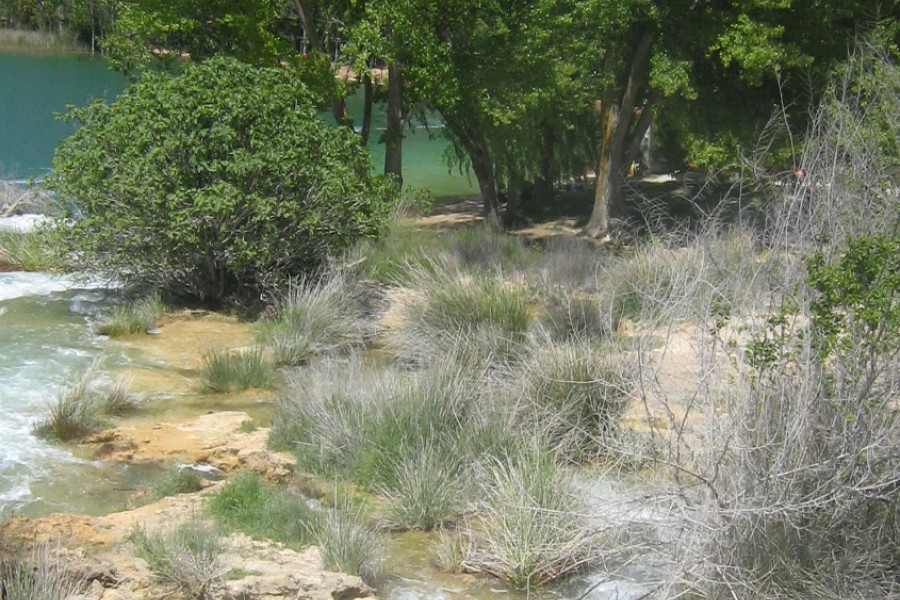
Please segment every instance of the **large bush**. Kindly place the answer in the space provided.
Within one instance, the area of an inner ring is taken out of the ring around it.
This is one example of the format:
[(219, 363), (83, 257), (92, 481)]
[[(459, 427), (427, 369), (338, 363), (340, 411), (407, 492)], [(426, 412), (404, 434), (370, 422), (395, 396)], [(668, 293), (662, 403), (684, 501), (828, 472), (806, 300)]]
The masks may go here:
[(391, 205), (391, 187), (386, 181), (371, 177), (369, 158), (358, 137), (346, 130), (329, 127), (318, 115), (315, 97), (290, 68), (257, 68), (229, 59), (213, 59), (197, 65), (187, 65), (177, 77), (149, 72), (112, 104), (98, 102), (71, 111), (69, 116), (83, 125), (58, 148), (49, 185), (75, 213), (75, 226), (61, 229), (66, 249), (71, 250), (77, 267), (128, 281), (154, 285), (203, 302), (216, 302), (249, 293), (257, 294), (261, 288), (319, 267), (326, 255), (343, 249), (359, 238), (376, 237), (383, 229)]

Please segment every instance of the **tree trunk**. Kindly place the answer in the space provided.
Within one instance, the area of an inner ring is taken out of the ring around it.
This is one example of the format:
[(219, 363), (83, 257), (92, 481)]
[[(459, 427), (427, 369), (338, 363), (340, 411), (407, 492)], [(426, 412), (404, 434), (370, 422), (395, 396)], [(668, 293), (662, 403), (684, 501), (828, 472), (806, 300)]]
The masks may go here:
[(519, 176), (511, 158), (507, 155), (507, 200), (506, 209), (504, 213), (504, 223), (507, 228), (514, 226), (522, 208), (521, 193), (520, 195), (521, 184)]
[(533, 190), (534, 202), (537, 206), (548, 204), (554, 200), (555, 193), (553, 187), (558, 178), (554, 170), (554, 158), (556, 135), (554, 128), (548, 122), (542, 122), (541, 127), (541, 133), (539, 174)]
[(642, 37), (635, 52), (625, 87), (619, 100), (611, 89), (601, 99), (602, 125), (603, 129), (594, 203), (591, 216), (585, 230), (586, 234), (595, 237), (602, 236), (609, 232), (609, 219), (623, 217), (623, 207), (621, 188), (621, 178), (627, 137), (633, 121), (635, 104), (639, 93), (644, 89), (649, 67), (651, 46), (655, 36), (650, 32)]
[(371, 129), (373, 102), (373, 87), (371, 74), (367, 73), (363, 76), (364, 105), (363, 112), (363, 118), (360, 133), (363, 145), (367, 145), (369, 138)]
[(492, 155), (486, 141), (482, 135), (477, 138), (470, 137), (465, 140), (465, 144), (479, 187), (483, 203), (483, 213), (484, 221), (492, 230), (502, 230), (502, 224), (499, 212), (499, 206), (495, 181)]
[(597, 237), (605, 235), (609, 229), (609, 220), (611, 216), (619, 217), (617, 210), (621, 203), (620, 198), (621, 193), (619, 185), (622, 156), (622, 147), (617, 147), (615, 132), (620, 122), (619, 106), (613, 102), (605, 100), (601, 109), (603, 114), (602, 121), (603, 133), (599, 163), (596, 175), (597, 179), (593, 209), (588, 223), (585, 228), (585, 233), (590, 236)]
[(399, 66), (395, 63), (389, 63), (388, 68), (388, 95), (387, 118), (385, 137), (385, 154), (384, 173), (392, 177), (401, 187), (403, 182), (402, 169), (402, 160), (403, 130), (404, 125), (402, 109), (402, 97), (403, 87), (402, 76)]
[[(308, 3), (303, 0), (293, 0), (295, 8), (298, 11), (303, 28), (310, 45), (317, 52), (326, 54), (326, 49), (324, 43), (317, 30), (314, 17)], [(343, 97), (336, 96), (332, 96), (330, 100), (330, 105), (333, 116), (337, 124), (352, 128), (352, 121), (347, 110), (345, 101)]]

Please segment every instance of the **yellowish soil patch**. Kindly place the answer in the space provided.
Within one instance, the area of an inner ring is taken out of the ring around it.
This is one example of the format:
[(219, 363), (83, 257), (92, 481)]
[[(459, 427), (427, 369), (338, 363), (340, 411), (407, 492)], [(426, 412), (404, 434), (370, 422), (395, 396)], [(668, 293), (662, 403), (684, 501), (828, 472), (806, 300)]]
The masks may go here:
[(167, 316), (162, 319), (154, 334), (150, 335), (132, 336), (114, 342), (138, 349), (175, 369), (197, 370), (202, 364), (202, 357), (211, 350), (222, 351), (245, 347), (252, 344), (253, 338), (249, 324), (230, 317), (215, 314), (184, 312)]

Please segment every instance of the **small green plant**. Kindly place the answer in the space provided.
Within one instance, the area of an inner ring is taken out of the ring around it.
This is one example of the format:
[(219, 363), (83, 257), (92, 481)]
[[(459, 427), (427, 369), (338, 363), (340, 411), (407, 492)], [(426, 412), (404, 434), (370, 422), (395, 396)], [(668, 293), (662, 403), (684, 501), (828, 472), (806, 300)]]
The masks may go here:
[(201, 600), (214, 597), (215, 588), (223, 581), (227, 571), (221, 566), (220, 557), (223, 549), (219, 534), (213, 528), (196, 519), (183, 524), (168, 534), (152, 534), (141, 528), (134, 529), (130, 537), (139, 556), (147, 561), (151, 569), (160, 582), (168, 588), (187, 594), (190, 598)]
[(166, 308), (158, 295), (152, 295), (140, 300), (116, 307), (108, 314), (99, 320), (94, 327), (95, 333), (112, 337), (119, 337), (139, 333), (144, 333), (156, 327), (159, 320), (166, 312)]
[(188, 468), (176, 468), (168, 473), (164, 478), (155, 485), (153, 490), (156, 497), (166, 497), (181, 494), (199, 492), (202, 488), (202, 479), (198, 473), (192, 469)]
[(138, 398), (130, 391), (130, 384), (120, 381), (117, 381), (105, 386), (99, 391), (98, 398), (98, 405), (99, 411), (103, 414), (111, 416), (121, 416), (132, 412), (137, 408)]
[(220, 393), (242, 391), (251, 388), (268, 388), (274, 386), (275, 376), (274, 369), (262, 348), (254, 347), (249, 349), (235, 352), (220, 352), (212, 349), (203, 356), (203, 366), (201, 372), (204, 388), (209, 391)]
[(84, 577), (71, 572), (66, 561), (61, 555), (58, 548), (54, 549), (47, 543), (34, 545), (30, 558), (0, 562), (0, 588), (4, 600), (66, 600), (81, 594), (87, 590), (88, 584)]
[(361, 317), (359, 293), (352, 281), (346, 275), (336, 274), (316, 280), (301, 279), (296, 285), (292, 285), (285, 299), (280, 302), (274, 319), (261, 323), (257, 327), (257, 340), (271, 351), (277, 365), (304, 365), (313, 355), (344, 350), (364, 344), (366, 327)]
[(308, 522), (314, 517), (304, 498), (298, 495), (266, 485), (255, 474), (241, 471), (210, 500), (209, 510), (216, 520), (228, 528), (244, 532), (255, 538), (274, 540), (299, 549), (310, 540)]
[(239, 429), (240, 433), (252, 433), (258, 429), (256, 423), (251, 420), (246, 420), (241, 422)]
[(12, 269), (30, 271), (51, 271), (56, 270), (61, 266), (61, 262), (54, 250), (51, 233), (46, 230), (39, 228), (28, 232), (0, 230), (0, 269)]

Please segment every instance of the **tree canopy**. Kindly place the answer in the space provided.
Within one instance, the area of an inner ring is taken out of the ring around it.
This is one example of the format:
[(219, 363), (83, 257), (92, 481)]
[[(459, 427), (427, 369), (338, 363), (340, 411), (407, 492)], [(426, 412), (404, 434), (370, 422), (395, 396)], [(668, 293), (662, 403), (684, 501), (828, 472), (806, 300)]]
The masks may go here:
[[(602, 236), (609, 228), (610, 218), (623, 216), (625, 180), (630, 165), (639, 158), (641, 140), (652, 123), (656, 152), (666, 155), (671, 168), (723, 166), (754, 145), (773, 113), (783, 111), (784, 120), (801, 132), (809, 119), (805, 109), (856, 38), (879, 27), (888, 42), (897, 43), (900, 0), (885, 0), (874, 5), (846, 0), (335, 0), (218, 0), (212, 1), (134, 0), (123, 5), (109, 46), (125, 65), (136, 57), (189, 55), (196, 60), (223, 53), (254, 64), (291, 63), (316, 73), (338, 123), (349, 124), (343, 100), (346, 89), (335, 83), (332, 39), (341, 38), (345, 54), (339, 59), (357, 70), (370, 108), (372, 94), (369, 67), (378, 60), (388, 67), (386, 153), (385, 172), (402, 182), (402, 133), (419, 107), (427, 106), (441, 114), (459, 165), (472, 171), (478, 182), (487, 222), (500, 227), (501, 188), (507, 193), (507, 220), (527, 193), (538, 203), (552, 200), (554, 183), (565, 177), (596, 176), (596, 191), (587, 233)], [(794, 161), (787, 143), (775, 149), (773, 161)]]

